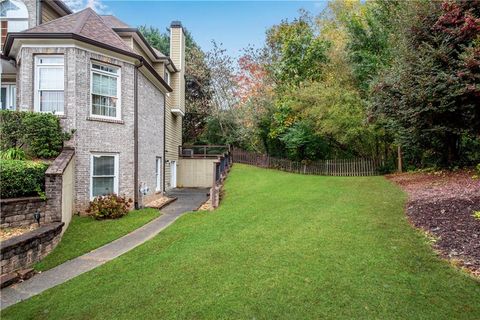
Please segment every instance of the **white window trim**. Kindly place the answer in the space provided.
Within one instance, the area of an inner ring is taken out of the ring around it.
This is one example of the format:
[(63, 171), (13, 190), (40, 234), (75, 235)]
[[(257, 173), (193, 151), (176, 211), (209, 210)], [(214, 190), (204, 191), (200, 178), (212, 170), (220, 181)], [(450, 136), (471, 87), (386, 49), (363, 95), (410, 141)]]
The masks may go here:
[(156, 186), (155, 190), (156, 192), (160, 192), (162, 189), (162, 158), (160, 157), (156, 157), (155, 164), (155, 182), (156, 182), (155, 186)]
[[(171, 74), (167, 68), (166, 67), (165, 65), (164, 78), (166, 79), (164, 79), (169, 86), (171, 85)], [(167, 96), (170, 96), (170, 94), (171, 93), (167, 92)]]
[[(121, 110), (122, 112), (121, 103), (121, 95), (122, 97), (121, 90), (121, 67), (114, 65), (107, 64), (92, 60), (90, 64), (90, 86), (89, 99), (90, 101), (89, 106), (90, 110), (89, 111), (90, 118), (110, 119), (121, 120)], [(92, 113), (93, 109), (93, 100), (92, 96), (93, 92), (93, 72), (100, 74), (111, 76), (117, 76), (117, 95), (118, 93), (117, 102), (117, 108), (116, 117), (105, 116), (101, 115), (94, 114)], [(117, 69), (119, 73), (115, 74), (93, 68), (94, 63), (96, 65), (102, 65), (108, 67), (113, 67)]]
[[(40, 111), (40, 103), (39, 80), (39, 70), (42, 68), (48, 68), (55, 67), (59, 68), (62, 67), (64, 75), (64, 85), (63, 89), (64, 95), (64, 104), (63, 108), (65, 111), (65, 59), (64, 55), (35, 55), (34, 66), (34, 110), (35, 112), (52, 113), (48, 111)], [(42, 58), (46, 58), (49, 57), (63, 57), (63, 64), (56, 64), (52, 63), (39, 65), (38, 60)], [(64, 115), (64, 111), (60, 112), (57, 111), (53, 114), (58, 115)]]
[(94, 162), (94, 158), (98, 156), (113, 156), (114, 158), (114, 193), (118, 195), (119, 189), (119, 154), (117, 153), (106, 153), (94, 152), (96, 153), (91, 153), (90, 158), (90, 190), (89, 194), (90, 196), (90, 200), (92, 200), (96, 197), (93, 196), (93, 182)]
[(165, 70), (164, 74), (164, 78), (166, 79), (164, 79), (167, 84), (170, 85), (170, 72), (167, 70)]
[[(12, 83), (2, 83), (1, 88), (5, 88), (6, 90), (6, 96), (5, 98), (7, 106), (1, 106), (2, 109), (12, 110), (16, 110), (16, 84)], [(12, 105), (13, 109), (9, 107)]]

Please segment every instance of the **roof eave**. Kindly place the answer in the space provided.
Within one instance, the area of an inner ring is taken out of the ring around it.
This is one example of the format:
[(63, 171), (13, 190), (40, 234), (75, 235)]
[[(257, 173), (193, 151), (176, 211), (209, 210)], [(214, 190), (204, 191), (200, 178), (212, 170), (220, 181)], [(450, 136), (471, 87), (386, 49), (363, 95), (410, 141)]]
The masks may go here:
[(138, 29), (139, 28), (112, 28), (115, 32), (120, 33), (134, 33), (138, 35), (141, 40), (146, 46), (149, 50), (152, 55), (157, 59), (162, 61), (166, 61), (168, 66), (169, 64), (172, 68), (173, 73), (174, 72), (178, 72), (179, 71), (174, 64), (170, 58), (171, 57), (163, 56), (158, 56), (156, 52), (154, 51), (152, 47), (148, 42), (143, 35)]
[(59, 14), (62, 16), (68, 15), (73, 13), (73, 12), (63, 1), (57, 0), (43, 0), (41, 1), (46, 3), (54, 10)]
[(58, 0), (54, 0), (53, 2), (68, 14), (72, 14), (74, 12), (62, 1)]
[(167, 92), (172, 92), (173, 90), (148, 62), (141, 55), (112, 46), (74, 33), (31, 33), (19, 32), (17, 33), (8, 33), (7, 38), (4, 49), (4, 54), (6, 57), (10, 57), (10, 51), (14, 43), (15, 39), (69, 39), (76, 40), (111, 51), (130, 57), (134, 58), (141, 62), (149, 71), (161, 84), (165, 88)]

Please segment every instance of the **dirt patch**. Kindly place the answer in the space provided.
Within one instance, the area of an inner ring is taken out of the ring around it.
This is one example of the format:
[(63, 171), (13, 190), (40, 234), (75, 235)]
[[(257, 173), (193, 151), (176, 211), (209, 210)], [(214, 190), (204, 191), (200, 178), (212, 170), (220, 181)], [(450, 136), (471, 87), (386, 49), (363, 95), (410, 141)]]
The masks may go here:
[(33, 225), (23, 227), (9, 228), (4, 228), (0, 229), (0, 241), (4, 241), (10, 238), (29, 232), (38, 228), (38, 224), (31, 224)]
[(198, 211), (211, 211), (215, 209), (212, 207), (210, 198), (198, 208)]
[(444, 257), (449, 259), (454, 263), (468, 269), (476, 276), (480, 276), (480, 221), (473, 216), (474, 211), (480, 211), (480, 179), (472, 179), (474, 173), (470, 171), (452, 172), (443, 171), (432, 173), (410, 173), (390, 175), (386, 177), (399, 185), (410, 195), (406, 210), (409, 219), (414, 226), (422, 229), (435, 238), (434, 247)]

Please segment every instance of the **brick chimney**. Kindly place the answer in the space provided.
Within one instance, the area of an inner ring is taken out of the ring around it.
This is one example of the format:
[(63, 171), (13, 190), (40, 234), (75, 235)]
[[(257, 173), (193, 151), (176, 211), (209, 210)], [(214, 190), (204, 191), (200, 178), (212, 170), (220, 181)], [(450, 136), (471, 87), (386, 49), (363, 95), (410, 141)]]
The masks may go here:
[(172, 94), (172, 108), (177, 108), (185, 112), (185, 36), (182, 25), (180, 21), (172, 21), (170, 28), (170, 57), (175, 67), (180, 71), (173, 74), (171, 78), (171, 86), (173, 90)]

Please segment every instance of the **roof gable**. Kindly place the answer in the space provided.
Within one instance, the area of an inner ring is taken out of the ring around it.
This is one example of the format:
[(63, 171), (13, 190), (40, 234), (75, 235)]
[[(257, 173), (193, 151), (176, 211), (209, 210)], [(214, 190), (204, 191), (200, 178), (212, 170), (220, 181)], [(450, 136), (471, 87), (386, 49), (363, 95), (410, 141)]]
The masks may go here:
[(68, 33), (77, 34), (91, 39), (129, 52), (133, 52), (131, 48), (120, 38), (120, 36), (109, 27), (102, 18), (89, 8), (87, 8), (74, 14), (68, 15), (60, 18), (24, 31), (26, 33)]

